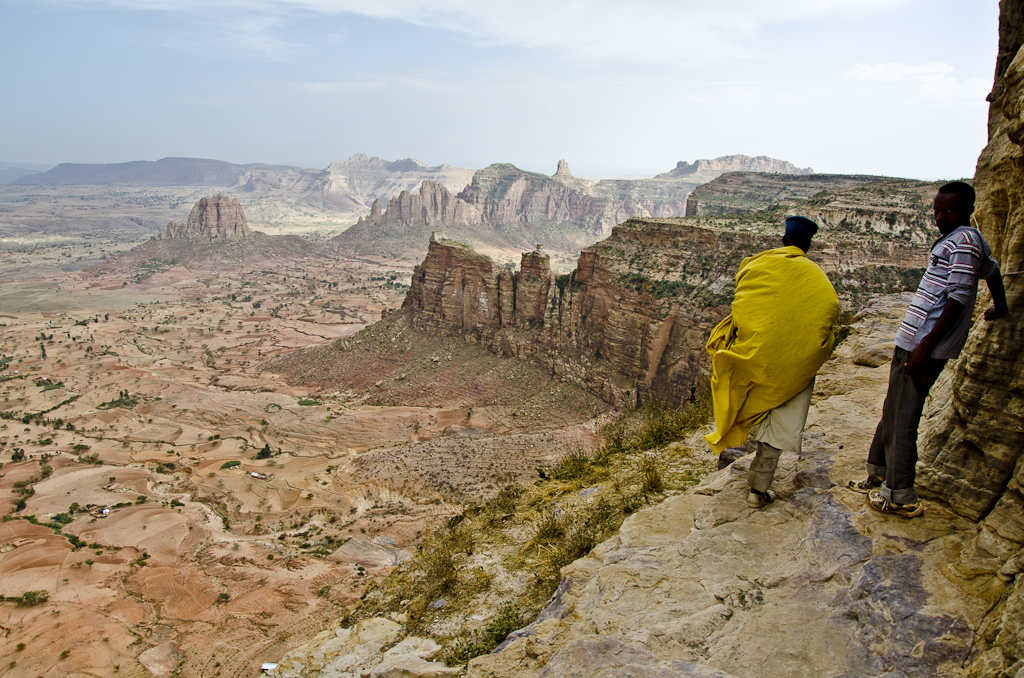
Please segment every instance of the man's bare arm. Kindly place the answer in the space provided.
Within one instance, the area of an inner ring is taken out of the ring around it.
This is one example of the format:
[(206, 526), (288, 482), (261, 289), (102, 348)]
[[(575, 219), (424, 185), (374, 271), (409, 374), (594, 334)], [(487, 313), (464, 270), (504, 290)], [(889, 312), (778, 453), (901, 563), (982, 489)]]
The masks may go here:
[(1001, 318), (1008, 314), (1008, 307), (1006, 299), (1005, 290), (1001, 275), (997, 274), (986, 280), (993, 302), (993, 306), (989, 307), (984, 314), (985, 319), (989, 321)]

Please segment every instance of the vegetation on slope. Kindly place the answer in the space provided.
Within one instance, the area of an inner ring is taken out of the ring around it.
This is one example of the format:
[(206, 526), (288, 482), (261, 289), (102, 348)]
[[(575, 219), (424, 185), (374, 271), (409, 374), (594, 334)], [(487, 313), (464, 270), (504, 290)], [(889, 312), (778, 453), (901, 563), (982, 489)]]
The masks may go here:
[[(533, 620), (560, 583), (560, 568), (589, 553), (596, 545), (614, 535), (626, 517), (643, 507), (688, 489), (716, 467), (712, 457), (696, 453), (677, 441), (706, 423), (710, 415), (710, 397), (706, 391), (679, 409), (653, 402), (628, 413), (602, 430), (607, 443), (592, 456), (580, 449), (568, 452), (553, 468), (537, 468), (538, 478), (531, 487), (500, 480), (498, 492), (484, 503), (472, 505), (437, 529), (419, 548), (415, 557), (397, 568), (379, 584), (371, 582), (358, 608), (344, 621), (346, 625), (365, 618), (387, 616), (402, 622), (410, 634), (430, 636), (445, 646), (444, 661), (455, 666), (494, 649), (508, 634)], [(486, 614), (486, 621), (472, 621)]]

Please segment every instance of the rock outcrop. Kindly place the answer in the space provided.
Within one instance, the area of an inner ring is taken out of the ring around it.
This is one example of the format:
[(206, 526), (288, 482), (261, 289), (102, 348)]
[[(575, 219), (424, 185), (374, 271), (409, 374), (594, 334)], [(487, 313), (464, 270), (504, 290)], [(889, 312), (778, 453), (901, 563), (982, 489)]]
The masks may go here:
[(440, 652), (440, 646), (434, 641), (413, 636), (402, 638), (403, 627), (399, 623), (386, 619), (369, 619), (349, 628), (338, 625), (319, 634), (304, 645), (289, 653), (268, 675), (274, 678), (389, 678), (443, 678), (460, 675), (461, 670), (425, 659)]
[[(752, 455), (744, 456), (690, 490), (628, 518), (617, 535), (562, 571), (562, 584), (533, 624), (512, 634), (496, 652), (471, 660), (467, 676), (475, 678), (601, 675), (602, 663), (656, 667), (657, 673), (615, 672), (610, 675), (711, 676), (725, 674), (747, 678), (843, 676), (960, 676), (987, 632), (986, 617), (998, 593), (989, 586), (992, 578), (948, 568), (947, 554), (978, 535), (978, 526), (937, 503), (927, 502), (924, 516), (908, 522), (866, 509), (863, 496), (847, 488), (847, 480), (860, 475), (887, 382), (888, 369), (856, 365), (852, 356), (893, 336), (911, 296), (907, 294), (879, 298), (869, 307), (819, 375), (800, 454), (783, 453), (773, 487), (779, 498), (765, 510), (751, 510), (745, 503), (747, 471)], [(1013, 648), (1022, 644), (1008, 634), (1020, 629), (1019, 619), (1002, 640)], [(699, 432), (684, 443), (696, 451), (703, 447)], [(1015, 672), (974, 674), (1013, 677)]]
[[(1014, 678), (1017, 668), (1002, 660), (1020, 650), (1023, 593), (1019, 587), (993, 612), (1002, 590), (994, 576), (948, 565), (980, 532), (978, 524), (926, 499), (924, 516), (907, 521), (866, 509), (864, 496), (849, 489), (846, 481), (860, 475), (887, 384), (888, 369), (857, 364), (854, 356), (891, 340), (912, 296), (908, 293), (877, 298), (868, 308), (818, 376), (801, 454), (784, 453), (773, 486), (779, 498), (762, 511), (746, 507), (748, 453), (687, 491), (630, 515), (617, 534), (562, 570), (562, 581), (553, 597), (531, 624), (513, 633), (493, 652), (471, 660), (466, 678), (550, 678), (565, 676), (646, 676), (664, 678), (773, 678), (955, 676), (989, 677)], [(386, 662), (384, 648), (399, 637), (390, 620), (378, 616), (347, 628), (332, 628), (284, 658), (279, 676), (374, 675)], [(483, 574), (497, 577), (500, 554), (490, 553), (474, 562)], [(700, 455), (703, 429), (676, 445)], [(494, 607), (460, 612), (463, 618), (487, 619)], [(395, 599), (395, 609), (383, 613), (404, 622), (406, 607)], [(994, 640), (1002, 655), (978, 654), (976, 649)], [(988, 619), (1002, 615), (1002, 629), (994, 629)], [(417, 637), (409, 644), (424, 647), (430, 639)]]
[(699, 170), (664, 174), (652, 179), (590, 181), (572, 176), (567, 161), (561, 160), (553, 177), (524, 171), (510, 164), (494, 164), (475, 173), (470, 184), (456, 195), (432, 181), (423, 181), (417, 196), (407, 191), (390, 200), (382, 213), (380, 203), (371, 207), (371, 214), (332, 241), (344, 250), (353, 253), (390, 252), (425, 240), (429, 230), (443, 227), (455, 237), (476, 247), (523, 247), (526, 243), (543, 240), (553, 251), (575, 255), (581, 248), (609, 235), (615, 225), (634, 217), (670, 217), (684, 215), (687, 196), (699, 183), (723, 174), (729, 167), (768, 168), (772, 171), (802, 171), (783, 161), (742, 156), (731, 156), (713, 161), (698, 161)]
[(990, 626), (969, 676), (1011, 676), (1024, 667), (1024, 581), (1024, 408), (1024, 334), (1020, 331), (1024, 315), (1024, 290), (1020, 278), (1024, 263), (1024, 67), (1024, 4), (1018, 0), (1001, 1), (999, 54), (993, 90), (990, 95), (989, 142), (979, 158), (974, 184), (978, 194), (976, 218), (1004, 273), (1010, 316), (990, 323), (978, 317), (966, 347), (953, 369), (948, 369), (933, 390), (931, 406), (926, 410), (917, 483), (931, 496), (940, 497), (960, 513), (981, 522), (981, 533), (953, 564), (958, 571), (975, 573), (980, 579), (996, 573), (1010, 584), (989, 619)]
[(836, 190), (886, 179), (880, 176), (820, 174), (787, 174), (756, 172), (728, 172), (707, 183), (696, 187), (686, 200), (685, 216), (695, 216), (750, 213), (774, 205), (807, 199), (824, 190)]
[[(402, 312), (413, 312), (416, 327), (441, 335), (463, 334), (500, 355), (535, 360), (561, 379), (587, 385), (606, 402), (629, 406), (651, 400), (682, 402), (706, 375), (709, 365), (703, 345), (712, 327), (729, 311), (736, 268), (744, 257), (778, 245), (778, 237), (698, 227), (685, 220), (635, 219), (615, 227), (610, 237), (580, 253), (576, 269), (567, 275), (552, 275), (548, 255), (538, 249), (524, 254), (516, 273), (454, 240), (432, 238), (424, 261), (415, 268)], [(831, 276), (843, 296), (890, 291), (888, 273), (914, 270), (926, 251), (910, 244), (863, 241), (820, 244), (810, 254)]]
[(379, 200), (385, 203), (403, 192), (411, 191), (425, 181), (443, 186), (452, 193), (457, 193), (469, 183), (474, 171), (445, 164), (431, 167), (411, 158), (396, 161), (356, 154), (341, 163), (333, 163), (324, 170), (317, 172), (306, 192), (308, 199), (319, 200), (324, 208), (345, 212), (363, 212), (375, 201)]
[(153, 238), (157, 240), (184, 239), (192, 240), (245, 238), (251, 234), (242, 206), (237, 199), (231, 199), (223, 194), (218, 194), (212, 197), (204, 197), (193, 207), (185, 224), (181, 224), (173, 221), (169, 222), (166, 228)]
[(745, 155), (735, 154), (716, 158), (710, 160), (700, 159), (691, 164), (685, 161), (679, 161), (674, 169), (669, 172), (658, 175), (654, 178), (663, 179), (693, 177), (703, 183), (710, 181), (725, 172), (751, 172), (774, 173), (801, 175), (809, 175), (814, 173), (812, 168), (799, 168), (789, 162), (764, 156), (751, 157)]

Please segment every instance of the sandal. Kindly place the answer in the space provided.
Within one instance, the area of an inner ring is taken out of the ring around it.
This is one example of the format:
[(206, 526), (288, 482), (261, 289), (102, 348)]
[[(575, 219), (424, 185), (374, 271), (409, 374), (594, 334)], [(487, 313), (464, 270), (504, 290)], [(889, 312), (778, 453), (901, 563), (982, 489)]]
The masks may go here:
[(923, 507), (920, 501), (906, 504), (896, 504), (891, 502), (884, 497), (878, 491), (874, 491), (869, 494), (868, 505), (879, 512), (897, 515), (904, 518), (911, 518), (919, 516), (923, 514)]
[(861, 493), (867, 494), (874, 490), (879, 489), (883, 483), (885, 479), (874, 476), (868, 476), (866, 479), (858, 481), (852, 480), (849, 481), (847, 487), (852, 490)]
[(776, 497), (776, 494), (770, 490), (763, 492), (751, 488), (748, 494), (747, 501), (749, 507), (757, 509), (763, 508), (774, 501)]

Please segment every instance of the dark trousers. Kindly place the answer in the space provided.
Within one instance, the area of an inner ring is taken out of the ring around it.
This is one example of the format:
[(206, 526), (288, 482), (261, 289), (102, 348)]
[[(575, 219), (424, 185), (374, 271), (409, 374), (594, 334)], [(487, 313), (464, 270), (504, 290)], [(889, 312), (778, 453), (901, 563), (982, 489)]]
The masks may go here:
[(928, 392), (942, 371), (947, 361), (933, 358), (917, 368), (913, 376), (906, 376), (906, 362), (910, 352), (898, 347), (894, 352), (891, 364), (888, 389), (884, 403), (882, 418), (878, 425), (869, 450), (867, 468), (869, 475), (885, 479), (881, 489), (882, 495), (893, 504), (905, 504), (917, 502), (917, 495), (914, 485), (916, 474), (918, 426)]

